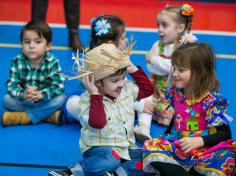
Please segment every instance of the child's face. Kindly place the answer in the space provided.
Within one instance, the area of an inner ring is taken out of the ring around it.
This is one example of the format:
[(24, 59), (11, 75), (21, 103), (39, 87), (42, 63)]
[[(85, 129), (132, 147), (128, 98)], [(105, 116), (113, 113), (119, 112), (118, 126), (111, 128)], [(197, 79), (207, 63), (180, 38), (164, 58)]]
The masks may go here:
[(174, 83), (177, 88), (182, 88), (186, 89), (190, 86), (191, 72), (189, 68), (177, 66), (178, 65), (173, 65), (173, 77)]
[(157, 23), (158, 25), (158, 32), (160, 36), (160, 40), (165, 43), (168, 44), (175, 44), (177, 42), (179, 34), (181, 33), (183, 29), (182, 28), (183, 25), (178, 25), (177, 23), (171, 15), (171, 14), (166, 13), (162, 13), (158, 15)]
[(100, 81), (98, 86), (99, 92), (105, 95), (108, 95), (112, 97), (117, 98), (119, 96), (124, 85), (126, 80), (125, 79), (125, 73), (120, 74), (122, 75), (110, 76), (109, 76), (101, 80)]
[(22, 46), (22, 50), (24, 54), (28, 57), (29, 61), (33, 62), (34, 61), (42, 60), (45, 54), (45, 52), (51, 49), (51, 44), (47, 44), (47, 43), (46, 39), (42, 36), (40, 37), (35, 31), (31, 30), (26, 30), (23, 35)]

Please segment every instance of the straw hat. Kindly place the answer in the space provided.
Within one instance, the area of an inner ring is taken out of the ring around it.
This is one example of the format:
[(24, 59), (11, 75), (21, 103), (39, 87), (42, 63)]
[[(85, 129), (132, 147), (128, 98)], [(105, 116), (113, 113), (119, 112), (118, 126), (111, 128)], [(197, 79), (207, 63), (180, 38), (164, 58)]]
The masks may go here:
[(93, 73), (95, 77), (95, 81), (98, 80), (102, 79), (112, 74), (113, 74), (120, 69), (130, 66), (131, 62), (130, 61), (129, 52), (126, 51), (128, 50), (121, 50), (117, 48), (114, 44), (107, 44), (107, 43), (98, 46), (89, 51), (85, 56), (86, 62), (86, 68), (89, 72)]

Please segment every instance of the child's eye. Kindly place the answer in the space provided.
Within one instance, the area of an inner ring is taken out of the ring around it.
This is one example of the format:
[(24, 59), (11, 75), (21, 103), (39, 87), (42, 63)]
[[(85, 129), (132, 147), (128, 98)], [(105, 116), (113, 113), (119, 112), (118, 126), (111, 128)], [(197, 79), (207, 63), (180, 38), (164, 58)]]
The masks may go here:
[(43, 41), (39, 40), (34, 41), (38, 44), (39, 44)]
[(30, 40), (23, 40), (23, 43), (28, 44), (30, 43)]

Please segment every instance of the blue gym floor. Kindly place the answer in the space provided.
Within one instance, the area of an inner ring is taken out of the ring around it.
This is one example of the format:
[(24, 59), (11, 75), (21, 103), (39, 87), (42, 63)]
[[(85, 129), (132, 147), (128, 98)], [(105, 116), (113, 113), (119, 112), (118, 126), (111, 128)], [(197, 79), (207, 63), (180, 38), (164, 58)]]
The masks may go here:
[[(0, 124), (0, 176), (14, 176), (18, 175), (25, 176), (42, 176), (47, 175), (48, 171), (61, 168), (68, 166), (81, 159), (81, 155), (78, 142), (80, 133), (80, 127), (79, 123), (70, 123), (60, 126), (45, 123), (41, 123), (37, 125), (17, 126), (12, 126), (3, 128)], [(217, 71), (221, 84), (221, 93), (231, 102), (227, 113), (236, 119), (236, 97), (234, 92), (236, 85), (235, 76), (236, 78), (236, 33), (206, 34), (198, 32), (196, 34), (200, 42), (208, 42), (213, 48), (217, 55)], [(1, 58), (0, 69), (1, 73), (0, 84), (0, 98), (2, 99), (6, 91), (5, 84), (9, 74), (10, 62), (20, 51), (19, 35), (22, 24), (13, 25), (11, 24), (0, 24), (0, 50)], [(128, 37), (132, 34), (137, 42), (131, 58), (135, 65), (141, 65), (148, 74), (144, 60), (145, 54), (150, 48), (158, 36), (155, 31), (140, 32), (137, 30), (128, 30)], [(71, 57), (72, 51), (67, 48), (67, 30), (63, 27), (53, 27), (53, 48), (51, 52), (59, 58), (63, 70), (69, 70), (72, 62)], [(85, 27), (81, 29), (80, 33), (82, 42), (88, 47), (89, 35), (89, 29)], [(67, 82), (65, 91), (67, 95), (71, 94), (75, 89), (78, 81)], [(165, 127), (159, 126), (153, 121), (152, 130), (152, 135), (155, 136), (160, 134), (164, 131)], [(232, 124), (233, 138), (236, 139), (236, 124), (234, 120)], [(0, 102), (0, 115), (4, 110)]]

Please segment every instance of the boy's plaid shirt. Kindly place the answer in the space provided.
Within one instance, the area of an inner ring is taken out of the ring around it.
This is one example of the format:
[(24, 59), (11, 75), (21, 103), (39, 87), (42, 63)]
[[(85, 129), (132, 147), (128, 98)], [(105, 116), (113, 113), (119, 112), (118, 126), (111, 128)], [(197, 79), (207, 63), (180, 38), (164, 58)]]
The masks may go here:
[(48, 100), (53, 98), (64, 93), (64, 87), (65, 77), (64, 77), (59, 64), (59, 60), (57, 59), (52, 55), (48, 52), (46, 52), (44, 60), (35, 68), (33, 68), (31, 64), (23, 53), (17, 55), (15, 59), (11, 62), (10, 77), (6, 84), (7, 86), (7, 90), (8, 94), (17, 99), (20, 100), (24, 99), (23, 95), (25, 90), (28, 86), (34, 86), (38, 88), (41, 92), (44, 100)]

